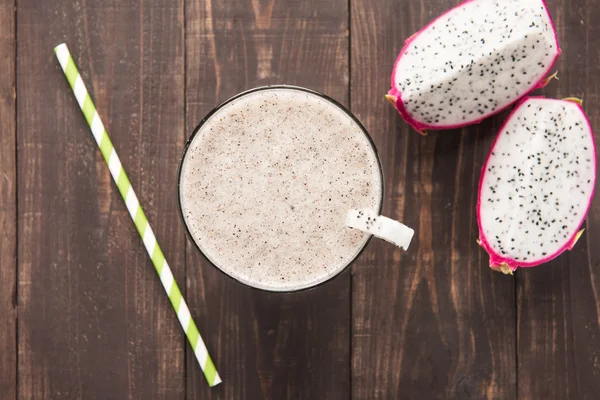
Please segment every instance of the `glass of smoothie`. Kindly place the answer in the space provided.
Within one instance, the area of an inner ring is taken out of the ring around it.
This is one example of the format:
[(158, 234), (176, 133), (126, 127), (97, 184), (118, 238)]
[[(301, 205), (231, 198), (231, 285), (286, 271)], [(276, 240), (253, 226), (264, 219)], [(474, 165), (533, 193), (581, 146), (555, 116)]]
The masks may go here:
[(384, 186), (382, 170), (374, 143), (362, 124), (343, 106), (327, 96), (305, 88), (283, 85), (256, 88), (234, 96), (217, 107), (204, 118), (188, 140), (179, 169), (178, 192), (181, 215), (188, 234), (201, 253), (217, 268), (230, 277), (253, 288), (277, 292), (291, 292), (315, 287), (335, 277), (351, 265), (366, 247), (373, 234), (388, 239), (406, 248), (413, 234), (411, 229), (379, 215), (382, 208)]

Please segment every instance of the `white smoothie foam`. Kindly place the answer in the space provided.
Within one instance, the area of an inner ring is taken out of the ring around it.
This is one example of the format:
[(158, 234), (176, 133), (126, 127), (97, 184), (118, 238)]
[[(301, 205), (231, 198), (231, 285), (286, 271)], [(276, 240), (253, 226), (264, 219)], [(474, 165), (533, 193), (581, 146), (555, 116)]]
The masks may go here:
[(379, 212), (382, 196), (382, 185), (380, 168), (372, 145), (357, 123), (338, 106), (315, 94), (293, 88), (271, 88), (248, 93), (222, 106), (202, 125), (190, 144), (181, 168), (180, 199), (184, 220), (193, 239), (208, 259), (225, 273), (250, 286), (273, 291), (290, 291), (310, 287), (327, 280), (345, 268), (363, 248), (370, 235), (345, 227), (348, 210), (368, 208)]

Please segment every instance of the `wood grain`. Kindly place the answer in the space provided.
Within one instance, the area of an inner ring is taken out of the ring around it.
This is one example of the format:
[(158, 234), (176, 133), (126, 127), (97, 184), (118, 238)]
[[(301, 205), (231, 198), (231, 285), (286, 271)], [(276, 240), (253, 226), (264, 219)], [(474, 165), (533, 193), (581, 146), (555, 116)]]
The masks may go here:
[[(600, 292), (600, 251), (597, 244), (600, 240), (600, 206), (597, 198), (592, 204), (583, 236), (572, 251), (564, 254), (551, 263), (534, 269), (518, 271), (517, 278), (519, 389), (519, 398), (570, 399), (596, 399), (600, 390)], [(600, 83), (597, 78), (600, 73), (600, 27), (597, 22), (600, 18), (600, 10), (596, 1), (575, 0), (570, 2), (553, 0), (549, 5), (554, 18), (563, 52), (557, 64), (560, 80), (554, 82), (542, 91), (546, 96), (561, 98), (573, 96), (584, 98), (584, 107), (594, 128), (600, 126)]]
[(0, 391), (2, 398), (11, 399), (16, 399), (16, 252), (17, 240), (16, 197), (16, 186), (17, 172), (16, 167), (15, 84), (15, 17), (13, 0), (0, 0), (0, 61), (0, 70), (4, 74), (0, 82), (0, 244)]
[(185, 397), (184, 342), (179, 325), (102, 157), (53, 54), (53, 47), (67, 41), (134, 187), (176, 276), (183, 283), (185, 272), (184, 234), (178, 222), (175, 182), (177, 163), (184, 139), (184, 77), (183, 2), (169, 0), (104, 2), (23, 0), (18, 2), (18, 120), (19, 300), (19, 394), (22, 399), (175, 399)]
[(352, 290), (352, 396), (358, 399), (510, 399), (516, 396), (514, 279), (494, 274), (487, 266), (487, 256), (476, 246), (477, 228), (475, 210), (479, 172), (492, 139), (505, 115), (494, 118), (479, 126), (458, 131), (438, 132), (423, 138), (409, 128), (383, 97), (389, 88), (389, 78), (394, 61), (406, 38), (455, 3), (451, 1), (385, 1), (351, 0), (351, 87), (352, 109), (370, 130), (379, 149), (386, 176), (386, 190), (384, 213), (402, 220), (417, 231), (410, 250), (405, 253), (384, 243), (374, 242), (353, 269)]
[[(237, 2), (209, 0), (124, 0), (120, 2), (0, 0), (0, 224), (0, 391), (2, 399), (349, 399), (596, 399), (600, 389), (600, 229), (600, 201), (593, 201), (583, 237), (574, 249), (548, 265), (518, 272), (514, 279), (489, 271), (487, 254), (478, 248), (475, 203), (480, 169), (506, 112), (474, 127), (422, 137), (410, 130), (384, 98), (394, 60), (405, 38), (460, 0), (306, 0), (242, 0)], [(385, 213), (414, 227), (418, 233), (407, 254), (375, 240), (350, 272), (314, 290), (291, 295), (270, 294), (248, 289), (226, 278), (200, 256), (184, 234), (177, 211), (176, 170), (184, 142), (203, 116), (221, 101), (247, 88), (285, 82), (317, 89), (350, 106), (372, 134), (380, 153), (386, 175)], [(184, 337), (127, 212), (52, 52), (54, 45), (67, 41), (137, 192), (225, 383), (209, 390)], [(558, 66), (560, 79), (538, 93), (552, 97), (581, 96), (593, 126), (600, 126), (600, 10), (597, 0), (548, 0), (563, 50)]]
[[(213, 389), (207, 387), (193, 358), (188, 350), (188, 398), (217, 399), (342, 399), (350, 397), (350, 292), (348, 272), (313, 291), (287, 295), (265, 293), (253, 290), (231, 281), (200, 257), (192, 244), (188, 243), (188, 298), (223, 378), (223, 385)], [(348, 104), (348, 72), (347, 1), (242, 0), (234, 3), (211, 0), (188, 0), (186, 4), (187, 80), (186, 84), (187, 102), (186, 127), (189, 135), (202, 117), (221, 101), (245, 89), (268, 84), (285, 83), (309, 87), (324, 92), (344, 103)]]

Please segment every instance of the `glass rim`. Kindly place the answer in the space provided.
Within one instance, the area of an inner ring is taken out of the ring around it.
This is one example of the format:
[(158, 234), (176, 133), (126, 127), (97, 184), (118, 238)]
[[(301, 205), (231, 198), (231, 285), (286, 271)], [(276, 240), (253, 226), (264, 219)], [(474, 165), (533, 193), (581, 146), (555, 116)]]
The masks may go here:
[(356, 254), (346, 265), (327, 278), (313, 285), (296, 289), (286, 290), (273, 290), (257, 287), (242, 281), (220, 268), (200, 247), (192, 235), (187, 224), (183, 213), (181, 197), (181, 181), (183, 165), (190, 146), (196, 136), (200, 131), (203, 125), (218, 111), (231, 102), (252, 93), (267, 90), (274, 90), (284, 89), (300, 91), (315, 95), (323, 99), (337, 107), (352, 119), (362, 132), (366, 138), (375, 156), (381, 182), (381, 192), (379, 202), (379, 206), (377, 212), (381, 214), (383, 206), (385, 187), (385, 181), (380, 157), (375, 144), (371, 136), (365, 127), (351, 111), (345, 106), (329, 96), (315, 90), (293, 85), (283, 84), (273, 85), (261, 86), (243, 91), (231, 97), (220, 103), (215, 107), (201, 120), (187, 140), (182, 152), (178, 167), (177, 178), (177, 199), (179, 215), (184, 227), (187, 236), (197, 250), (208, 263), (225, 276), (242, 285), (261, 292), (286, 294), (302, 292), (312, 290), (331, 281), (340, 275), (353, 265), (359, 258), (368, 246), (374, 235), (370, 235)]

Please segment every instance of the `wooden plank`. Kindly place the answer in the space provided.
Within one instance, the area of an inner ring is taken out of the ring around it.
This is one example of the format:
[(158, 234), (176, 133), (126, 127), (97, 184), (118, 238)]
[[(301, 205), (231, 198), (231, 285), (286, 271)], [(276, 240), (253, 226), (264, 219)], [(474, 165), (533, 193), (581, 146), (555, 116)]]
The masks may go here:
[[(208, 389), (192, 355), (188, 350), (188, 398), (217, 399), (342, 399), (350, 396), (349, 351), (350, 301), (348, 272), (315, 290), (291, 295), (269, 294), (247, 288), (226, 278), (199, 256), (192, 244), (188, 243), (187, 257), (188, 295), (192, 310), (223, 378), (223, 384), (214, 389)], [(188, 0), (186, 6), (187, 80), (186, 84), (187, 102), (186, 127), (189, 135), (202, 117), (221, 101), (245, 89), (267, 84), (286, 83), (304, 86), (324, 92), (344, 103), (348, 103), (348, 75), (347, 0), (322, 1), (246, 0), (233, 3), (210, 0)]]
[[(600, 279), (600, 251), (597, 244), (600, 240), (600, 205), (596, 198), (592, 205), (586, 225), (586, 232), (574, 249), (548, 264), (531, 270), (520, 271), (517, 276), (518, 290), (518, 354), (519, 398), (568, 399), (596, 399), (600, 390)], [(550, 1), (550, 9), (556, 23), (563, 54), (558, 61), (559, 81), (555, 81), (543, 91), (546, 96), (559, 98), (575, 96), (584, 98), (584, 107), (593, 126), (600, 127), (600, 83), (597, 78), (600, 71), (600, 27), (597, 22), (600, 18), (600, 3), (596, 0)]]
[(0, 125), (2, 129), (0, 133), (0, 392), (3, 398), (10, 399), (16, 398), (16, 260), (17, 227), (16, 222), (16, 132), (15, 119), (16, 115), (15, 104), (15, 17), (13, 0), (0, 0), (0, 55), (0, 71), (3, 71), (3, 77), (0, 81)]
[(68, 43), (134, 187), (178, 280), (185, 279), (184, 233), (178, 222), (175, 176), (184, 138), (184, 71), (183, 2), (168, 0), (103, 2), (83, 1), (76, 2), (23, 0), (18, 2), (18, 58), (19, 284), (19, 393), (21, 398), (84, 399), (175, 399), (185, 397), (184, 340), (175, 316), (124, 205), (52, 51), (62, 40)]
[(380, 152), (386, 178), (384, 213), (401, 220), (416, 229), (416, 235), (409, 251), (405, 253), (385, 243), (375, 242), (353, 268), (352, 291), (352, 398), (385, 399), (447, 399), (451, 398), (510, 399), (516, 396), (514, 279), (489, 271), (487, 255), (476, 245), (477, 227), (475, 211), (479, 173), (492, 139), (506, 114), (493, 118), (481, 125), (462, 130), (435, 133), (423, 138), (410, 129), (383, 97), (389, 88), (389, 77), (396, 57), (408, 37), (442, 12), (455, 5), (456, 1), (353, 0), (351, 11), (351, 87), (352, 109), (371, 132)]

